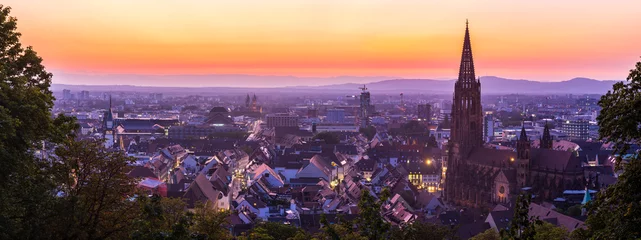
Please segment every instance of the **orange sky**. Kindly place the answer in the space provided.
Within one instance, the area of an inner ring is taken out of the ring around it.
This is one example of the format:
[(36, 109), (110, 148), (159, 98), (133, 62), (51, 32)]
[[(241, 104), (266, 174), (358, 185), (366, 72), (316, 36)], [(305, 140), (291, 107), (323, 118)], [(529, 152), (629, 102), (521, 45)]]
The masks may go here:
[(2, 3), (13, 8), (12, 14), (17, 17), (23, 43), (33, 46), (44, 59), (46, 65), (51, 72), (117, 74), (235, 74), (321, 76), (384, 76), (432, 78), (453, 77), (457, 75), (466, 18), (469, 18), (477, 74), (548, 81), (558, 81), (580, 76), (601, 79), (624, 79), (641, 54), (641, 0), (595, 1), (525, 1), (503, 0), (470, 1), (384, 0), (289, 0), (285, 1), (247, 0), (225, 1), (201, 0), (112, 0), (98, 1), (76, 0), (9, 0)]

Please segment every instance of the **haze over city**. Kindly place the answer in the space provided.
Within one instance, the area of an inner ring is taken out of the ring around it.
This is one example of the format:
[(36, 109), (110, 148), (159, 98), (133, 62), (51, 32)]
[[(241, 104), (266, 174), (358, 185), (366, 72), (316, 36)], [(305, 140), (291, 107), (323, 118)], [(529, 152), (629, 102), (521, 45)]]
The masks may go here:
[[(346, 83), (361, 83), (400, 78), (439, 79), (456, 79), (462, 36), (461, 30), (468, 18), (474, 30), (471, 35), (479, 75), (540, 81), (560, 81), (581, 77), (603, 80), (621, 80), (625, 78), (630, 63), (638, 58), (641, 23), (637, 19), (641, 2), (634, 0), (608, 1), (455, 1), (243, 1), (239, 2), (147, 0), (131, 1), (38, 1), (10, 0), (5, 2), (19, 21), (23, 43), (32, 46), (42, 56), (47, 67), (54, 75), (53, 84), (111, 85), (115, 84), (173, 86), (189, 83), (199, 86), (265, 87), (269, 86), (322, 85)], [(134, 79), (152, 79), (138, 83)]]

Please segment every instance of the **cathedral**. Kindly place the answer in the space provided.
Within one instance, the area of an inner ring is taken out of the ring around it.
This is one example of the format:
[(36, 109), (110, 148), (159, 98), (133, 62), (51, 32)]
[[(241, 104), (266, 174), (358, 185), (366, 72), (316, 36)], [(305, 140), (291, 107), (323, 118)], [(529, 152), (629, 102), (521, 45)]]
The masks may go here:
[(575, 153), (564, 151), (557, 151), (552, 149), (552, 139), (547, 125), (541, 140), (540, 148), (533, 148), (523, 127), (515, 150), (502, 150), (485, 147), (483, 139), (483, 113), (481, 103), (481, 81), (476, 78), (473, 60), (469, 30), (466, 21), (466, 27), (458, 79), (455, 84), (452, 108), (451, 133), (447, 148), (447, 166), (445, 180), (444, 198), (448, 201), (455, 204), (473, 207), (490, 207), (494, 204), (501, 203), (509, 203), (511, 199), (522, 191), (527, 190), (540, 199), (550, 200), (560, 196), (564, 190), (579, 190), (584, 188), (584, 175), (580, 160)]

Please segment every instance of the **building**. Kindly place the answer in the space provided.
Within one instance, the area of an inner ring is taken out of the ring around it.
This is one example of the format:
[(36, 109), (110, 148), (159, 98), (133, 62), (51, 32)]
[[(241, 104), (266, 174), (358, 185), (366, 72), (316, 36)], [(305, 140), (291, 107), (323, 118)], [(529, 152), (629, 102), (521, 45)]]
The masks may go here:
[(292, 115), (285, 113), (278, 113), (274, 114), (267, 114), (266, 119), (267, 127), (298, 127), (298, 116)]
[[(451, 138), (448, 144), (448, 152), (445, 182), (445, 199), (452, 203), (466, 206), (481, 207), (488, 207), (497, 203), (509, 203), (523, 188), (529, 188), (531, 192), (541, 199), (548, 200), (561, 196), (564, 190), (573, 189), (582, 189), (584, 184), (584, 175), (580, 159), (573, 152), (542, 148), (531, 149), (531, 143), (523, 126), (517, 142), (516, 151), (491, 148), (484, 147), (483, 140), (482, 119), (480, 92), (481, 82), (475, 78), (469, 30), (466, 26), (459, 76), (455, 84), (454, 96), (452, 108), (452, 121)], [(540, 138), (550, 142), (549, 130), (547, 134)], [(543, 142), (542, 146), (548, 146), (553, 144)]]
[(78, 99), (83, 100), (87, 100), (91, 97), (89, 97), (89, 92), (85, 90), (81, 91), (78, 97)]
[(72, 98), (71, 90), (67, 89), (63, 89), (63, 95), (62, 99), (65, 100), (71, 100)]
[(223, 107), (215, 107), (210, 110), (210, 111), (208, 116), (205, 122), (210, 125), (216, 125), (233, 124), (233, 120), (231, 117), (229, 110)]
[(589, 136), (589, 120), (578, 119), (576, 120), (567, 120), (561, 124), (561, 131), (566, 134), (569, 139), (574, 140), (588, 140)]
[(218, 126), (202, 125), (185, 125), (183, 126), (172, 126), (168, 128), (168, 138), (173, 139), (204, 139), (213, 138), (217, 136), (228, 136), (233, 138), (235, 134), (233, 133), (240, 133), (244, 132), (240, 127), (233, 125), (222, 125)]
[(359, 119), (361, 127), (365, 127), (369, 126), (370, 122), (369, 123), (369, 118), (371, 107), (371, 101), (370, 94), (365, 85), (361, 88), (362, 91), (360, 97), (360, 106)]
[(112, 101), (110, 96), (109, 99), (109, 107), (105, 112), (103, 119), (103, 124), (102, 128), (103, 134), (104, 144), (106, 148), (110, 148), (114, 146), (115, 141), (114, 128), (114, 120), (112, 108)]
[(323, 124), (324, 125), (316, 125), (316, 131), (317, 133), (324, 132), (359, 132), (359, 126), (351, 124), (331, 124), (327, 125)]
[(344, 123), (345, 121), (345, 110), (343, 109), (328, 109), (327, 112), (327, 116), (326, 121), (329, 123)]
[(419, 104), (417, 107), (417, 117), (419, 121), (428, 121), (428, 123), (431, 119), (431, 105), (429, 104)]
[(484, 117), (484, 123), (483, 121), (484, 131), (484, 140), (487, 142), (491, 141), (494, 135), (494, 118), (492, 113), (490, 112), (488, 112)]

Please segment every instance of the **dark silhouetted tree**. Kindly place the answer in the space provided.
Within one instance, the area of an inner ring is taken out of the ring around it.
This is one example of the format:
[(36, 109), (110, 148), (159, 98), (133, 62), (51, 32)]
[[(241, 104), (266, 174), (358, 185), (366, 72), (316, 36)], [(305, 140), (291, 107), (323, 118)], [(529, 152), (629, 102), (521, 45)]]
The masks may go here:
[(595, 198), (587, 204), (588, 216), (586, 223), (587, 229), (573, 232), (573, 238), (608, 239), (636, 239), (641, 238), (641, 196), (641, 164), (638, 153), (632, 154), (627, 164), (623, 163), (622, 158), (628, 152), (630, 144), (639, 144), (641, 139), (641, 62), (637, 62), (635, 68), (631, 70), (627, 78), (627, 82), (621, 82), (614, 84), (613, 89), (601, 97), (599, 104), (602, 109), (597, 119), (599, 126), (599, 133), (601, 138), (611, 142), (615, 145), (614, 153), (617, 158), (617, 168), (623, 170), (616, 183), (599, 192)]

